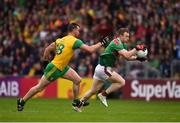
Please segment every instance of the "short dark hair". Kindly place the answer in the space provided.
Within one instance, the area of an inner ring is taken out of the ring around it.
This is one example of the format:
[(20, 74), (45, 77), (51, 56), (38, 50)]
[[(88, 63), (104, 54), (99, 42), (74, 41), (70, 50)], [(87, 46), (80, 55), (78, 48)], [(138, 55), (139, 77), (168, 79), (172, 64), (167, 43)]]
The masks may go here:
[(118, 28), (117, 34), (119, 35), (123, 35), (125, 31), (126, 32), (129, 33), (129, 29), (127, 28), (120, 28), (119, 30)]
[(76, 23), (70, 23), (68, 26), (68, 32), (72, 32), (73, 30), (79, 28), (77, 27), (81, 27)]

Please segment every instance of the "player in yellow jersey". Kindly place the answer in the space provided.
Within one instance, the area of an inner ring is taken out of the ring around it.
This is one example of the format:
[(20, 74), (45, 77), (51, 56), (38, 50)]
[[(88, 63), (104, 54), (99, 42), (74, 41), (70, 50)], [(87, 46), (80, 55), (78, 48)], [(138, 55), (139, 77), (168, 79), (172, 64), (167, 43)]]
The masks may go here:
[(74, 23), (68, 25), (68, 35), (62, 38), (58, 38), (55, 42), (52, 43), (45, 49), (43, 58), (49, 60), (51, 51), (55, 51), (56, 53), (55, 57), (54, 58), (46, 67), (44, 71), (44, 75), (41, 78), (39, 83), (30, 89), (24, 97), (17, 100), (17, 107), (18, 111), (22, 111), (26, 102), (33, 96), (44, 89), (47, 86), (53, 81), (60, 77), (70, 80), (73, 82), (73, 88), (74, 98), (73, 105), (75, 105), (76, 106), (78, 102), (77, 97), (78, 99), (79, 87), (81, 80), (81, 78), (73, 69), (68, 66), (68, 64), (72, 57), (75, 50), (76, 49), (81, 48), (79, 49), (84, 50), (91, 53), (95, 51), (102, 46), (104, 46), (109, 42), (103, 41), (98, 43), (91, 46), (89, 46), (83, 43), (78, 37), (80, 33), (80, 27), (78, 24)]

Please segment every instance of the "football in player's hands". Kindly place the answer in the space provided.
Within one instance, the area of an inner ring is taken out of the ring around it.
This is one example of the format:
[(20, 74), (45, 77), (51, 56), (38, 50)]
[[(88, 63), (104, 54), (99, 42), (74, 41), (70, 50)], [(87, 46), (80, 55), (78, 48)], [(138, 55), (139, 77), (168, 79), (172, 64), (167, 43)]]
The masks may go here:
[(136, 57), (142, 58), (146, 57), (148, 53), (148, 51), (146, 47), (144, 50), (138, 50), (136, 54), (138, 56)]
[(146, 57), (148, 53), (148, 50), (144, 44), (140, 44), (136, 45), (137, 54), (136, 52), (137, 57), (142, 58)]

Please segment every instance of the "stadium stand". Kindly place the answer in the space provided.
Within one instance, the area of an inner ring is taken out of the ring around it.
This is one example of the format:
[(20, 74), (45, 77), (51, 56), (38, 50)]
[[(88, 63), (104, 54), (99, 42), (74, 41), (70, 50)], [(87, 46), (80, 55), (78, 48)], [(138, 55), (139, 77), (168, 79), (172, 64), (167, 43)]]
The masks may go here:
[[(105, 36), (109, 33), (115, 31), (120, 27), (126, 27), (130, 28), (131, 34), (131, 40), (137, 43), (144, 42), (147, 46), (149, 50), (148, 62), (142, 64), (138, 62), (130, 63), (122, 59), (120, 59), (116, 67), (116, 70), (127, 78), (156, 78), (160, 77), (167, 78), (180, 78), (180, 67), (176, 67), (180, 65), (180, 1), (176, 0), (102, 0), (34, 0), (1, 0), (0, 5), (0, 76), (8, 75), (19, 76), (30, 76), (41, 75), (43, 72), (44, 64), (46, 64), (41, 57), (44, 49), (50, 42), (55, 41), (56, 38), (61, 37), (66, 34), (66, 27), (68, 23), (77, 22), (82, 28), (82, 32), (81, 39), (85, 41), (88, 44), (93, 44), (101, 39), (100, 36)], [(71, 62), (71, 66), (76, 69), (81, 76), (92, 77), (94, 69), (98, 62), (98, 57), (101, 50), (92, 54), (77, 51), (75, 55), (75, 59)]]

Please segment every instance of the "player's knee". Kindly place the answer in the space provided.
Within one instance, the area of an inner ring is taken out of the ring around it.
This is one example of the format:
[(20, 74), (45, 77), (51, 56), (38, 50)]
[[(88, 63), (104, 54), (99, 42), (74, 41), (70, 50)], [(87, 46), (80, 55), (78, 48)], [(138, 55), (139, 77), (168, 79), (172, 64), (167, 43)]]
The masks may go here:
[(91, 89), (90, 92), (91, 96), (92, 95), (96, 93), (96, 90)]
[(41, 87), (37, 88), (37, 92), (39, 92), (43, 90), (43, 88), (39, 88)]
[(40, 92), (45, 88), (41, 86), (37, 86), (36, 89), (37, 92)]
[(81, 78), (79, 78), (75, 80), (74, 83), (74, 84), (79, 85), (81, 82), (82, 81)]
[(121, 87), (124, 86), (125, 86), (125, 82), (124, 78), (121, 82)]
[(124, 79), (122, 80), (115, 84), (118, 84), (116, 86), (120, 88), (125, 85), (125, 80)]

